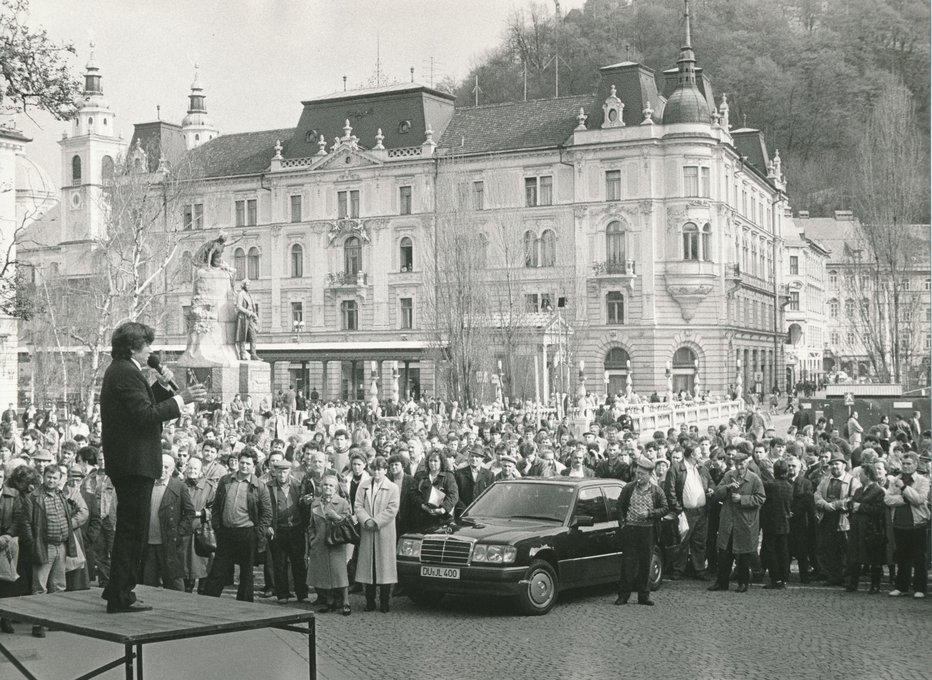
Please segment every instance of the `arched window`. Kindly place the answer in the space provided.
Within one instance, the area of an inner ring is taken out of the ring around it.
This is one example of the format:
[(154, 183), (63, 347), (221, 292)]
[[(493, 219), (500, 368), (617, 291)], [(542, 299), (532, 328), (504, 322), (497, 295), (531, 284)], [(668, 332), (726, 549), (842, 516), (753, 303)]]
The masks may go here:
[(488, 255), (489, 241), (488, 236), (484, 233), (480, 232), (477, 237), (477, 268), (482, 269), (486, 269), (488, 266)]
[(606, 228), (606, 263), (609, 272), (624, 271), (626, 259), (626, 245), (625, 240), (626, 236), (623, 224), (619, 221), (611, 221)]
[(608, 378), (607, 391), (608, 394), (617, 394), (626, 392), (628, 372), (628, 365), (630, 358), (627, 352), (623, 348), (617, 347), (613, 347), (606, 353), (604, 361), (604, 371)]
[(624, 295), (618, 291), (611, 291), (606, 294), (607, 320), (607, 324), (620, 325), (624, 323)]
[(299, 278), (303, 277), (303, 247), (299, 244), (293, 244), (290, 252), (291, 278)]
[(400, 246), (400, 266), (402, 272), (409, 272), (413, 271), (413, 242), (411, 238), (406, 236), (401, 239)]
[(683, 226), (682, 234), (683, 240), (683, 260), (693, 260), (697, 261), (700, 259), (699, 246), (700, 245), (699, 230), (696, 224), (689, 222)]
[(114, 174), (114, 162), (111, 156), (105, 155), (101, 161), (101, 179), (104, 184), (112, 182)]
[(829, 284), (833, 287), (837, 286), (838, 278), (838, 274), (836, 270), (829, 270), (828, 274), (829, 276)]
[(358, 309), (356, 301), (352, 300), (346, 300), (341, 303), (341, 322), (343, 330), (353, 331), (358, 330)]
[(361, 245), (358, 237), (350, 236), (344, 241), (344, 271), (347, 276), (355, 277), (361, 270)]
[(622, 347), (614, 347), (607, 352), (604, 361), (604, 370), (609, 371), (618, 370), (627, 371), (627, 363), (630, 359), (628, 354)]
[(545, 267), (550, 267), (555, 266), (556, 254), (555, 231), (548, 229), (543, 231), (541, 238), (540, 251), (540, 266)]
[(80, 156), (76, 155), (72, 159), (72, 184), (76, 185), (81, 183), (82, 177), (82, 165)]
[(684, 390), (692, 395), (695, 385), (695, 377), (697, 370), (696, 355), (689, 347), (681, 347), (674, 353), (672, 363), (673, 391), (678, 393)]
[(181, 262), (181, 278), (182, 282), (191, 282), (193, 279), (193, 260), (191, 252), (186, 251), (182, 253)]
[(523, 240), (525, 261), (525, 267), (539, 267), (538, 250), (538, 244), (536, 236), (531, 230), (525, 232)]
[(246, 254), (243, 248), (237, 248), (234, 252), (234, 268), (236, 280), (239, 281), (246, 277)]
[(712, 231), (710, 223), (707, 223), (703, 226), (701, 235), (702, 259), (705, 261), (712, 262)]
[(247, 279), (256, 280), (260, 277), (260, 250), (254, 246), (249, 249), (247, 256)]

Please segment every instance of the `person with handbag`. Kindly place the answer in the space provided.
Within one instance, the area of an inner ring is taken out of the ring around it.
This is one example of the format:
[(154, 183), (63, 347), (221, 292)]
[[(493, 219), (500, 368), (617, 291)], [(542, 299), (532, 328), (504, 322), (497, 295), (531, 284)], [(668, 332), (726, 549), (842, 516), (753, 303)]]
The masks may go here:
[(339, 483), (337, 476), (328, 474), (323, 477), (320, 483), (320, 494), (313, 501), (310, 507), (310, 518), (307, 532), (308, 586), (316, 589), (320, 605), (319, 614), (340, 610), (344, 616), (350, 615), (351, 609), (348, 599), (349, 581), (347, 567), (350, 543), (354, 540), (352, 509), (348, 501), (337, 494)]
[(379, 590), (380, 610), (384, 613), (388, 613), (392, 584), (397, 583), (395, 518), (400, 507), (400, 489), (387, 478), (388, 461), (382, 456), (376, 456), (371, 464), (372, 476), (361, 483), (357, 492), (354, 508), (360, 527), (356, 580), (365, 585), (366, 611), (374, 611), (376, 607), (375, 598), (377, 585)]
[[(0, 465), (0, 562), (3, 562), (3, 574), (0, 578), (0, 597), (15, 597), (29, 594), (31, 590), (31, 568), (29, 554), (22, 547), (30, 545), (18, 536), (18, 520), (22, 520), (22, 514), (25, 509), (25, 498), (42, 480), (33, 468), (23, 465), (12, 470), (7, 480), (4, 467)], [(0, 632), (14, 634), (15, 630), (10, 619), (0, 618)]]
[[(193, 592), (196, 586), (198, 594), (203, 594), (216, 546), (216, 535), (211, 524), (210, 508), (215, 498), (217, 486), (216, 481), (203, 475), (204, 463), (201, 458), (191, 457), (186, 464), (184, 471), (185, 482), (191, 497), (195, 513), (192, 523), (192, 533), (184, 538), (184, 584), (186, 592)], [(201, 543), (199, 548), (195, 543)]]

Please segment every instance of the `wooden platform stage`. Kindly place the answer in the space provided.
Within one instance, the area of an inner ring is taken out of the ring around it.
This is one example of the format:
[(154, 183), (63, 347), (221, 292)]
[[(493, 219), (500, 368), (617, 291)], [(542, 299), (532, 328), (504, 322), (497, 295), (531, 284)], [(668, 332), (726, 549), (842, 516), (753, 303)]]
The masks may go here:
[[(150, 611), (122, 614), (108, 614), (99, 589), (12, 598), (0, 598), (0, 617), (46, 626), (50, 629), (117, 643), (124, 646), (124, 655), (74, 679), (86, 680), (123, 664), (127, 680), (143, 680), (143, 646), (147, 644), (272, 627), (307, 635), (309, 679), (316, 680), (316, 635), (313, 611), (241, 602), (228, 598), (215, 598), (137, 585), (135, 592), (142, 602), (154, 608)], [(0, 641), (0, 651), (28, 680), (37, 680), (12, 653)], [(223, 669), (236, 678), (234, 668)]]

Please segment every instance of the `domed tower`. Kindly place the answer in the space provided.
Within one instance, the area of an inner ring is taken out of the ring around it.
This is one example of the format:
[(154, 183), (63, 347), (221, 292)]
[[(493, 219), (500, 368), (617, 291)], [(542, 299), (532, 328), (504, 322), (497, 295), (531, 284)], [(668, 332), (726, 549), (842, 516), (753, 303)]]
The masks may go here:
[(696, 58), (691, 45), (691, 37), (689, 9), (687, 0), (685, 13), (686, 41), (680, 51), (680, 55), (677, 61), (678, 73), (676, 87), (664, 105), (662, 124), (695, 123), (711, 123), (711, 115), (708, 103), (698, 87), (696, 79)]
[(102, 188), (113, 179), (114, 169), (125, 149), (125, 144), (115, 128), (115, 117), (104, 95), (100, 67), (96, 60), (93, 41), (85, 73), (84, 100), (72, 123), (70, 134), (67, 130), (59, 142), (62, 151), (61, 212), (62, 241), (96, 238), (102, 228), (101, 199)]
[(182, 121), (182, 131), (184, 135), (187, 149), (192, 149), (210, 140), (219, 135), (219, 131), (207, 114), (206, 103), (206, 98), (203, 87), (200, 82), (198, 65), (195, 63), (195, 76), (191, 86), (191, 92), (189, 96), (189, 106), (186, 115)]

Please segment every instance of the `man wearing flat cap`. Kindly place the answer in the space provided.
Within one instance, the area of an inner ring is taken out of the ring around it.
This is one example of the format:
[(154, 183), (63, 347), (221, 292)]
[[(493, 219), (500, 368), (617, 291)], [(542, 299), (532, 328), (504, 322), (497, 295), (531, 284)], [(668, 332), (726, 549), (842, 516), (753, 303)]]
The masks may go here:
[(637, 592), (638, 604), (650, 606), (654, 604), (650, 598), (649, 581), (650, 561), (655, 541), (655, 521), (668, 513), (667, 499), (660, 487), (651, 480), (655, 464), (642, 455), (637, 462), (634, 482), (627, 485), (622, 489), (618, 503), (618, 516), (622, 551), (622, 563), (616, 605), (626, 605), (633, 590)]
[(486, 453), (483, 446), (476, 444), (468, 450), (468, 463), (466, 467), (455, 469), (454, 476), (459, 492), (458, 502), (455, 511), (457, 517), (494, 481), (492, 472), (484, 467)]
[(851, 497), (860, 485), (859, 481), (846, 472), (847, 462), (843, 455), (836, 451), (828, 462), (829, 474), (820, 481), (814, 494), (814, 501), (817, 520), (816, 532), (818, 563), (827, 585), (836, 586), (843, 586), (843, 568), (847, 551), (847, 538), (849, 527), (848, 509)]
[(726, 472), (713, 495), (713, 499), (722, 502), (717, 539), (718, 561), (718, 577), (708, 591), (728, 590), (733, 561), (737, 558), (737, 592), (747, 592), (750, 579), (750, 566), (752, 555), (756, 554), (759, 535), (759, 512), (766, 498), (762, 479), (747, 468), (750, 458), (744, 450), (738, 449), (731, 455), (735, 468)]

